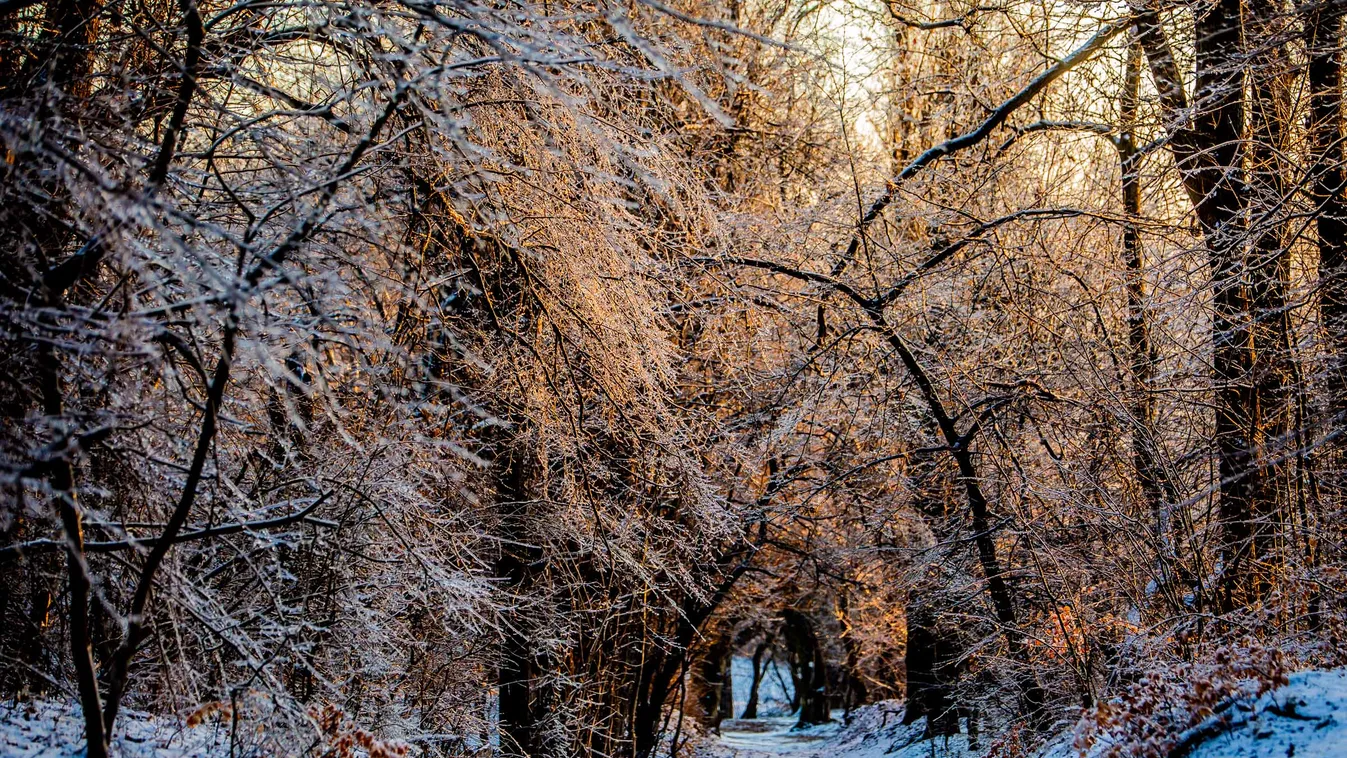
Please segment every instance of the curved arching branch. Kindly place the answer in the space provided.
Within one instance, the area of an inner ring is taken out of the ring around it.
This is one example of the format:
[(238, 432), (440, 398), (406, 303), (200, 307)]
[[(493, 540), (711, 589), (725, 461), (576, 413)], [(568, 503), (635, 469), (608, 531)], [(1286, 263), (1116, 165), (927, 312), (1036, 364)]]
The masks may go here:
[(1125, 18), (1106, 25), (1081, 46), (1029, 82), (1014, 95), (1002, 103), (980, 124), (972, 130), (930, 148), (915, 158), (888, 182), (883, 192), (871, 204), (861, 218), (844, 254), (833, 267), (831, 274), (835, 278), (845, 270), (866, 238), (869, 229), (893, 202), (902, 183), (941, 158), (960, 152), (978, 144), (1020, 108), (1029, 102), (1064, 74), (1090, 57), (1115, 36), (1130, 26), (1131, 18)]

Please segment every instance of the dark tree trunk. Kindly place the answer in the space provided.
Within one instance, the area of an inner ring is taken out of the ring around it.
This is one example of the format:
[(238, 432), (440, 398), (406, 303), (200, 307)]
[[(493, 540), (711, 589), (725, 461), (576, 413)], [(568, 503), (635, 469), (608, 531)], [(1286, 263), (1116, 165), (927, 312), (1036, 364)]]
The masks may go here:
[(1253, 523), (1257, 513), (1269, 510), (1262, 504), (1268, 490), (1262, 483), (1264, 472), (1255, 458), (1255, 415), (1257, 396), (1253, 383), (1253, 357), (1246, 256), (1248, 189), (1244, 178), (1241, 146), (1244, 135), (1244, 87), (1242, 10), (1240, 0), (1220, 0), (1206, 12), (1198, 15), (1195, 25), (1197, 84), (1192, 120), (1188, 123), (1189, 106), (1178, 67), (1157, 13), (1152, 8), (1137, 15), (1137, 32), (1148, 59), (1170, 133), (1169, 144), (1205, 238), (1213, 295), (1213, 378), (1215, 401), (1214, 441), (1217, 449), (1219, 478), (1223, 608), (1230, 609), (1252, 598)]
[(1130, 354), (1129, 365), (1133, 384), (1128, 410), (1131, 417), (1133, 457), (1142, 494), (1150, 514), (1150, 526), (1154, 533), (1156, 549), (1163, 567), (1169, 554), (1170, 535), (1165, 500), (1174, 496), (1161, 467), (1158, 444), (1155, 438), (1155, 402), (1152, 390), (1157, 357), (1151, 343), (1144, 277), (1145, 262), (1139, 224), (1141, 214), (1140, 155), (1135, 140), (1142, 55), (1139, 45), (1133, 43), (1129, 47), (1120, 106), (1120, 118), (1123, 130), (1118, 143), (1121, 164), (1123, 209), (1127, 221), (1122, 229), (1126, 276), (1128, 338)]
[[(643, 661), (638, 675), (637, 698), (632, 710), (631, 739), (636, 758), (647, 758), (654, 753), (661, 731), (661, 717), (670, 696), (676, 689), (683, 673), (688, 654), (702, 626), (722, 603), (730, 591), (747, 570), (754, 552), (746, 549), (746, 552), (731, 551), (721, 557), (722, 563), (734, 561), (733, 567), (726, 571), (724, 579), (707, 600), (686, 599), (679, 616), (672, 646), (665, 650), (656, 650), (649, 660)], [(772, 481), (760, 502), (765, 502), (775, 491), (780, 483)], [(774, 462), (770, 468), (775, 476), (776, 468)]]
[[(723, 676), (721, 684), (720, 713), (721, 720), (728, 718), (733, 718), (734, 704), (732, 663), (733, 659), (733, 648), (726, 655), (723, 667)], [(720, 723), (717, 722), (717, 729)]]
[(972, 449), (980, 424), (975, 421), (968, 431), (961, 434), (925, 370), (905, 342), (887, 321), (880, 310), (871, 307), (866, 310), (874, 324), (884, 332), (888, 344), (893, 348), (920, 391), (946, 444), (946, 449), (957, 466), (959, 480), (966, 497), (978, 560), (995, 616), (1004, 636), (1009, 657), (1022, 667), (1017, 675), (1020, 692), (1020, 709), (1035, 727), (1046, 727), (1045, 710), (1046, 696), (1031, 666), (1023, 632), (1019, 624), (1014, 593), (1006, 578), (1006, 574), (997, 550), (995, 535), (996, 529), (992, 526), (990, 505), (982, 489)]
[[(500, 655), (497, 672), (499, 725), (503, 755), (536, 757), (549, 755), (544, 735), (546, 716), (542, 711), (546, 701), (535, 690), (541, 673), (536, 664), (528, 615), (527, 611), (507, 614), (503, 621)], [(540, 557), (536, 548), (529, 547), (526, 522), (528, 513), (527, 468), (522, 452), (506, 449), (495, 460), (498, 504), (502, 541), (494, 572), (507, 592), (523, 595), (531, 580), (529, 567)]]
[(790, 655), (792, 668), (796, 673), (796, 697), (798, 704), (797, 728), (818, 724), (826, 723), (830, 720), (826, 662), (813, 624), (808, 616), (794, 609), (787, 609), (782, 612), (784, 623), (783, 632)]
[[(1345, 502), (1343, 468), (1347, 450), (1341, 433), (1347, 421), (1347, 196), (1347, 174), (1344, 170), (1343, 141), (1347, 137), (1342, 114), (1343, 87), (1340, 56), (1343, 33), (1343, 9), (1332, 3), (1311, 3), (1305, 12), (1304, 32), (1307, 55), (1310, 114), (1307, 136), (1313, 163), (1312, 197), (1318, 211), (1315, 217), (1319, 262), (1318, 267), (1321, 333), (1327, 360), (1323, 384), (1330, 442), (1325, 451), (1327, 461), (1325, 483), (1336, 515), (1341, 513)], [(1316, 629), (1321, 622), (1321, 595), (1316, 588), (1309, 601), (1309, 626)], [(1308, 538), (1305, 547), (1307, 562), (1312, 566), (1320, 559)]]
[(954, 687), (957, 682), (957, 669), (958, 645), (938, 626), (936, 615), (928, 605), (920, 601), (908, 602), (906, 611), (907, 633), (906, 667), (907, 673), (907, 702), (903, 723), (910, 724), (925, 716), (927, 720), (926, 736), (947, 736), (959, 733), (959, 710), (953, 698)]
[[(1137, 146), (1135, 130), (1138, 118), (1140, 81), (1144, 55), (1140, 41), (1134, 36), (1128, 51), (1120, 100), (1121, 133), (1116, 143), (1121, 163), (1121, 192), (1124, 215), (1123, 240), (1127, 302), (1127, 318), (1131, 385), (1127, 405), (1131, 430), (1133, 461), (1153, 538), (1156, 570), (1161, 596), (1176, 611), (1184, 608), (1178, 581), (1203, 573), (1185, 569), (1175, 549), (1170, 505), (1179, 501), (1180, 495), (1165, 464), (1156, 426), (1155, 371), (1159, 359), (1151, 338), (1151, 321), (1144, 278), (1145, 254), (1141, 236), (1141, 198), (1140, 165), (1143, 155)], [(1194, 585), (1195, 605), (1200, 609), (1204, 603), (1202, 588)]]
[(1189, 182), (1205, 191), (1197, 205), (1197, 214), (1206, 236), (1214, 298), (1213, 341), (1216, 400), (1215, 440), (1219, 456), (1221, 540), (1221, 556), (1224, 569), (1222, 592), (1224, 610), (1232, 609), (1249, 600), (1256, 498), (1262, 487), (1255, 458), (1253, 411), (1257, 400), (1252, 383), (1252, 355), (1242, 250), (1248, 230), (1244, 218), (1248, 194), (1243, 178), (1239, 145), (1244, 133), (1243, 94), (1245, 79), (1238, 57), (1243, 49), (1240, 0), (1220, 0), (1196, 21), (1197, 108), (1193, 126), (1203, 157), (1197, 169), (1189, 172)]
[[(1318, 269), (1322, 335), (1328, 364), (1324, 382), (1325, 406), (1329, 414), (1329, 432), (1340, 432), (1347, 421), (1347, 199), (1344, 195), (1347, 178), (1343, 162), (1343, 139), (1347, 137), (1341, 108), (1343, 93), (1340, 53), (1343, 33), (1343, 9), (1331, 3), (1313, 3), (1305, 7), (1304, 32), (1309, 63), (1307, 75), (1310, 101), (1309, 142), (1313, 163), (1312, 196), (1318, 211), (1315, 217), (1319, 261)], [(1337, 505), (1342, 506), (1343, 482), (1340, 474), (1335, 474), (1328, 483)], [(1339, 471), (1344, 446), (1339, 438), (1330, 447), (1331, 455), (1339, 460), (1330, 461), (1328, 470)]]
[(1253, 237), (1247, 261), (1253, 357), (1251, 361), (1253, 404), (1249, 411), (1257, 491), (1252, 493), (1250, 548), (1251, 589), (1255, 599), (1268, 596), (1279, 559), (1276, 553), (1278, 525), (1284, 522), (1289, 469), (1285, 461), (1292, 424), (1290, 397), (1292, 374), (1288, 295), (1290, 268), (1287, 221), (1281, 210), (1291, 168), (1282, 157), (1289, 153), (1286, 125), (1291, 116), (1291, 67), (1279, 27), (1283, 13), (1281, 0), (1251, 0), (1246, 4), (1251, 38), (1250, 126), (1253, 139), (1249, 142), (1250, 210)]
[(770, 649), (774, 638), (769, 635), (756, 646), (752, 660), (752, 679), (746, 704), (741, 719), (756, 719), (759, 701), (759, 695), (761, 682), (765, 673), (764, 656)]
[(860, 646), (854, 635), (849, 615), (849, 599), (844, 589), (838, 596), (838, 615), (842, 628), (841, 639), (846, 655), (843, 674), (843, 699), (844, 719), (849, 723), (852, 710), (866, 702), (868, 693), (860, 671)]
[(727, 717), (732, 718), (733, 706), (731, 667), (733, 649), (730, 634), (720, 634), (704, 652), (697, 668), (698, 699), (706, 725), (714, 732), (719, 733), (720, 723)]

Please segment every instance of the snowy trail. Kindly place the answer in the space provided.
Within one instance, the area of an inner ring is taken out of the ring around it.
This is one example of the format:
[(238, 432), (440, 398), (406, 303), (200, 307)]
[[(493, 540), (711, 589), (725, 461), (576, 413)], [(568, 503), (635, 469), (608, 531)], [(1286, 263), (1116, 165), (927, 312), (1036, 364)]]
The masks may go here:
[[(1292, 675), (1288, 684), (1261, 697), (1244, 700), (1220, 717), (1221, 721), (1185, 750), (1186, 758), (1341, 758), (1347, 755), (1347, 668), (1328, 671), (1304, 671)], [(849, 725), (834, 723), (797, 731), (793, 730), (794, 718), (783, 716), (748, 721), (725, 720), (719, 737), (709, 737), (697, 752), (698, 758), (768, 758), (775, 755), (802, 758), (971, 758), (984, 754), (990, 741), (984, 737), (980, 751), (970, 750), (965, 734), (923, 741), (923, 723), (902, 725), (902, 703), (887, 701), (856, 710)], [(1034, 754), (1039, 758), (1076, 758), (1082, 754), (1072, 746), (1074, 730), (1067, 728)], [(1106, 737), (1085, 752), (1085, 758), (1096, 758), (1108, 754), (1115, 745)]]
[(962, 735), (933, 742), (922, 740), (923, 724), (901, 725), (903, 706), (893, 700), (864, 707), (853, 713), (851, 723), (844, 726), (841, 711), (835, 711), (832, 723), (796, 730), (793, 716), (781, 716), (750, 720), (727, 720), (722, 723), (720, 737), (711, 737), (697, 749), (699, 758), (769, 758), (774, 755), (796, 758), (928, 758), (933, 754), (945, 758), (963, 758), (979, 754), (968, 750), (967, 738)]
[[(796, 731), (792, 716), (772, 716), (756, 720), (724, 720), (720, 736), (704, 735), (693, 745), (696, 758), (933, 758), (975, 758), (988, 748), (984, 738), (980, 751), (970, 751), (965, 734), (923, 741), (924, 724), (902, 725), (903, 706), (897, 701), (885, 701), (857, 709), (848, 725), (843, 725), (838, 711), (835, 722)], [(1347, 668), (1328, 671), (1304, 671), (1292, 675), (1287, 685), (1257, 698), (1250, 698), (1228, 712), (1228, 722), (1192, 747), (1187, 758), (1340, 758), (1347, 755)], [(82, 724), (76, 702), (41, 701), (28, 703), (0, 702), (0, 756), (8, 758), (64, 758), (83, 754)], [(127, 711), (114, 743), (114, 754), (122, 758), (226, 758), (231, 754), (229, 728), (217, 719), (191, 728), (179, 717)], [(1036, 753), (1036, 758), (1077, 758), (1079, 751), (1072, 747), (1072, 730), (1066, 729)], [(1105, 738), (1086, 753), (1086, 758), (1100, 758), (1114, 746)]]
[(748, 720), (725, 720), (721, 726), (720, 743), (738, 756), (781, 755), (809, 755), (823, 742), (836, 735), (842, 727), (836, 722), (802, 730), (794, 730), (796, 719), (790, 716)]

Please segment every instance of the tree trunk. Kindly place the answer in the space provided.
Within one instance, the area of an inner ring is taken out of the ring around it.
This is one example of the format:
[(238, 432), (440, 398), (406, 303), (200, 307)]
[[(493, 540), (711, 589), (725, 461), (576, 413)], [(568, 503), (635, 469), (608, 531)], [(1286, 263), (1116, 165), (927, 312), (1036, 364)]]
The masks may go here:
[(871, 308), (866, 310), (875, 325), (883, 331), (887, 342), (894, 350), (922, 394), (946, 444), (946, 449), (958, 468), (958, 476), (966, 497), (979, 565), (982, 571), (995, 616), (1004, 636), (1010, 658), (1022, 667), (1017, 674), (1021, 698), (1020, 709), (1037, 728), (1047, 726), (1044, 707), (1046, 696), (1031, 666), (1023, 632), (1019, 624), (1014, 596), (997, 551), (989, 504), (983, 491), (971, 448), (979, 428), (976, 421), (966, 433), (960, 434), (928, 375), (907, 345), (877, 309)]
[(1170, 137), (1169, 144), (1205, 239), (1213, 294), (1213, 376), (1215, 409), (1214, 438), (1218, 458), (1223, 608), (1229, 610), (1251, 599), (1250, 577), (1254, 513), (1264, 510), (1259, 499), (1267, 493), (1261, 482), (1263, 473), (1255, 459), (1254, 418), (1257, 396), (1252, 383), (1253, 354), (1243, 251), (1248, 230), (1245, 218), (1248, 194), (1244, 179), (1240, 146), (1244, 133), (1244, 85), (1241, 0), (1219, 0), (1207, 13), (1199, 14), (1194, 26), (1197, 78), (1194, 115), (1188, 123), (1189, 106), (1175, 58), (1157, 13), (1150, 7), (1137, 14), (1137, 33), (1149, 62)]
[(797, 671), (795, 696), (799, 703), (798, 710), (797, 728), (830, 722), (826, 664), (813, 623), (806, 614), (794, 609), (787, 609), (782, 612), (784, 631), (793, 671)]
[(1292, 374), (1288, 296), (1290, 265), (1287, 223), (1281, 209), (1287, 189), (1285, 178), (1291, 170), (1282, 157), (1290, 151), (1285, 129), (1291, 113), (1291, 67), (1278, 28), (1283, 11), (1280, 0), (1250, 0), (1247, 5), (1251, 35), (1251, 119), (1250, 166), (1252, 244), (1249, 251), (1248, 272), (1253, 357), (1251, 364), (1253, 396), (1249, 412), (1255, 465), (1259, 471), (1252, 500), (1250, 548), (1251, 587), (1255, 598), (1267, 597), (1278, 563), (1276, 542), (1290, 487), (1286, 462), (1287, 442), (1291, 432), (1290, 397)]
[(860, 646), (854, 635), (849, 615), (849, 596), (844, 588), (838, 595), (838, 616), (842, 628), (841, 639), (846, 655), (844, 667), (843, 698), (844, 719), (849, 723), (852, 709), (865, 703), (868, 694), (860, 672)]
[[(541, 673), (536, 664), (527, 612), (506, 613), (502, 626), (502, 636), (497, 673), (499, 722), (502, 753), (507, 756), (524, 756), (535, 758), (548, 755), (544, 737), (545, 714), (540, 711), (545, 704), (534, 690)], [(497, 493), (502, 541), (495, 567), (495, 575), (503, 580), (503, 587), (508, 592), (520, 595), (526, 592), (530, 579), (530, 567), (540, 556), (537, 549), (532, 547), (526, 533), (527, 500), (527, 469), (522, 451), (505, 450), (496, 458)]]
[(730, 669), (733, 651), (730, 634), (722, 633), (716, 637), (714, 641), (704, 652), (696, 669), (697, 701), (700, 705), (705, 725), (718, 734), (720, 723), (727, 717), (732, 718), (733, 701), (731, 673)]
[(752, 679), (746, 704), (741, 719), (756, 719), (759, 701), (760, 684), (765, 673), (763, 658), (766, 652), (770, 650), (773, 640), (773, 636), (769, 634), (756, 646), (752, 659)]
[(959, 733), (959, 711), (953, 699), (953, 688), (957, 680), (956, 662), (959, 651), (947, 631), (939, 628), (937, 615), (928, 603), (915, 596), (907, 604), (905, 614), (907, 626), (907, 647), (905, 660), (907, 672), (907, 703), (903, 723), (910, 724), (923, 716), (927, 718), (926, 733), (928, 737), (953, 735)]
[[(1343, 34), (1343, 9), (1331, 3), (1312, 3), (1305, 8), (1304, 33), (1308, 57), (1308, 80), (1310, 107), (1308, 138), (1313, 168), (1312, 197), (1318, 211), (1315, 218), (1319, 262), (1318, 266), (1321, 332), (1327, 363), (1323, 384), (1326, 410), (1329, 416), (1327, 432), (1340, 434), (1347, 419), (1347, 199), (1344, 195), (1347, 178), (1343, 162), (1343, 139), (1347, 138), (1341, 109), (1343, 87), (1339, 49)], [(1344, 447), (1340, 436), (1333, 436), (1327, 452), (1330, 459), (1325, 469), (1332, 473), (1325, 481), (1336, 508), (1342, 508), (1344, 483), (1340, 473)]]
[(1169, 526), (1166, 500), (1176, 497), (1160, 464), (1159, 448), (1155, 435), (1154, 369), (1157, 358), (1151, 342), (1144, 277), (1144, 251), (1141, 239), (1139, 221), (1141, 215), (1140, 156), (1135, 139), (1142, 54), (1139, 44), (1130, 44), (1124, 75), (1124, 85), (1120, 101), (1120, 118), (1123, 130), (1117, 143), (1121, 164), (1121, 185), (1123, 209), (1126, 220), (1123, 230), (1130, 372), (1133, 384), (1128, 408), (1132, 429), (1133, 460), (1145, 504), (1150, 513), (1150, 526), (1154, 534), (1159, 566), (1163, 572), (1171, 555)]

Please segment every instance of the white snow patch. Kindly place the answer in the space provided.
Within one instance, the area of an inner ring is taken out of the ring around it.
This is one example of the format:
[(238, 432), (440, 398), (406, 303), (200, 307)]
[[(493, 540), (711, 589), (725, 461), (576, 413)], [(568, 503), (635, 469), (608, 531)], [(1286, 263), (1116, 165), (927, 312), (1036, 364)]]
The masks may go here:
[(1339, 758), (1347, 754), (1347, 669), (1328, 671), (1307, 671), (1291, 675), (1287, 685), (1263, 696), (1247, 711), (1231, 716), (1232, 728), (1203, 742), (1190, 753), (1190, 758), (1245, 758), (1249, 756), (1267, 756), (1271, 758)]
[[(1190, 742), (1186, 758), (1340, 758), (1347, 755), (1347, 668), (1327, 671), (1303, 671), (1290, 676), (1288, 684), (1262, 696), (1237, 702), (1186, 733), (1196, 736)], [(1073, 735), (1068, 732), (1052, 740), (1037, 753), (1037, 758), (1077, 758), (1081, 752), (1073, 747)], [(1104, 738), (1085, 753), (1086, 758), (1099, 758), (1116, 745)]]
[[(969, 758), (980, 755), (982, 751), (970, 751), (966, 734), (923, 741), (924, 723), (921, 719), (910, 725), (902, 725), (904, 709), (899, 701), (884, 701), (857, 709), (851, 716), (850, 723), (843, 725), (841, 711), (833, 711), (834, 722), (799, 730), (794, 729), (795, 717), (785, 716), (759, 719), (751, 721), (729, 720), (723, 722), (719, 738), (708, 735), (694, 751), (699, 758), (765, 758), (769, 756), (789, 755), (793, 758), (953, 758)], [(985, 738), (979, 746), (985, 751)]]
[[(0, 702), (0, 756), (7, 758), (62, 758), (85, 755), (84, 722), (78, 705), (45, 701), (23, 703)], [(202, 758), (229, 755), (229, 737), (227, 725), (207, 724), (188, 729), (178, 719), (158, 717), (124, 708), (119, 716), (112, 746), (112, 755), (127, 758)]]
[[(1187, 758), (1342, 758), (1347, 755), (1347, 668), (1328, 671), (1306, 671), (1289, 676), (1289, 684), (1262, 696), (1234, 704), (1204, 725), (1203, 738), (1194, 740)], [(902, 726), (903, 708), (899, 701), (887, 701), (859, 708), (845, 727), (838, 723), (794, 731), (794, 718), (776, 717), (751, 721), (727, 720), (722, 726), (722, 736), (706, 735), (694, 750), (698, 758), (765, 758), (782, 755), (798, 758), (967, 758), (983, 755), (997, 735), (984, 733), (977, 750), (970, 750), (966, 733), (932, 740), (923, 740), (924, 722)], [(1069, 730), (1054, 737), (1035, 754), (1039, 758), (1076, 758), (1081, 754), (1073, 745), (1073, 732)], [(1102, 739), (1087, 752), (1086, 758), (1102, 757), (1113, 745)]]

